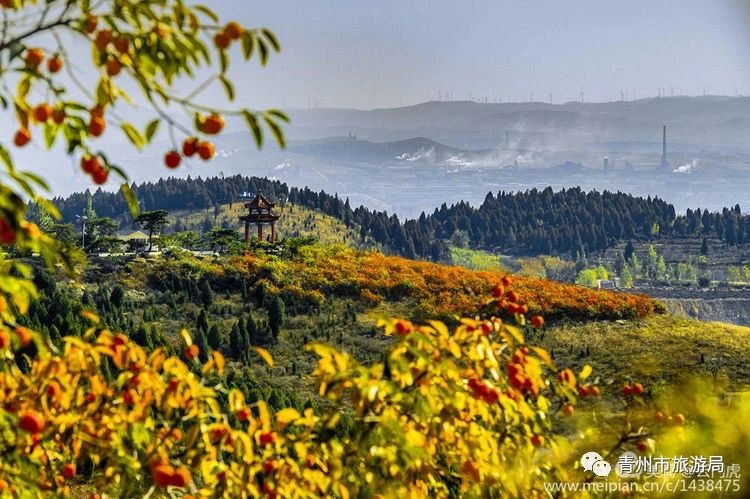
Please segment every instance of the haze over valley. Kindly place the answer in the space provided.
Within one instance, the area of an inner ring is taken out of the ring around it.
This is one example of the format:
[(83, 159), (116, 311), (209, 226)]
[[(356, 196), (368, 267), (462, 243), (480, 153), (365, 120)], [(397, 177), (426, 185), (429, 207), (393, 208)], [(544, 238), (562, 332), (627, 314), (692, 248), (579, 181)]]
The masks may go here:
[[(216, 140), (218, 155), (210, 171), (201, 162), (193, 162), (175, 173), (181, 175), (237, 174), (273, 177), (297, 185), (349, 197), (351, 202), (413, 218), (442, 204), (463, 201), (480, 204), (488, 191), (512, 191), (532, 188), (580, 186), (585, 189), (622, 191), (644, 196), (660, 196), (680, 210), (699, 207), (717, 211), (728, 204), (750, 205), (750, 97), (701, 96), (649, 98), (631, 102), (546, 104), (541, 102), (496, 104), (471, 102), (428, 102), (410, 107), (364, 111), (348, 109), (292, 109), (286, 151), (271, 144), (259, 153), (245, 132), (230, 132)], [(157, 167), (164, 144), (160, 143), (142, 153), (114, 144), (120, 163), (135, 171), (134, 178), (154, 180), (165, 173)], [(87, 179), (74, 167), (63, 165), (51, 171), (56, 195), (83, 189)], [(663, 125), (667, 126), (667, 169), (661, 166)], [(239, 123), (229, 123), (234, 130), (243, 126)]]

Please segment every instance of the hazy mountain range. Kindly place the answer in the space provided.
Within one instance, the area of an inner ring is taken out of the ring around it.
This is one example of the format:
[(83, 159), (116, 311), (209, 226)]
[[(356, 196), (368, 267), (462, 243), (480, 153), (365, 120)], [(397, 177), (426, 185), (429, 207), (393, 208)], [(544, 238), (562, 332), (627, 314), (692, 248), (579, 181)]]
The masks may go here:
[(661, 143), (661, 125), (667, 124), (670, 143), (691, 148), (720, 148), (733, 151), (750, 151), (750, 97), (701, 96), (687, 97), (653, 98), (607, 103), (589, 103), (571, 102), (559, 105), (536, 102), (522, 103), (428, 102), (413, 106), (388, 109), (361, 110), (343, 109), (295, 109), (290, 111), (293, 121), (288, 130), (290, 139), (306, 139), (353, 134), (363, 139), (377, 141), (390, 141), (422, 136), (456, 147), (473, 148), (490, 148), (504, 144), (506, 130), (514, 143), (526, 142), (542, 147), (547, 144), (557, 147), (570, 143), (594, 144), (605, 148), (614, 144)]

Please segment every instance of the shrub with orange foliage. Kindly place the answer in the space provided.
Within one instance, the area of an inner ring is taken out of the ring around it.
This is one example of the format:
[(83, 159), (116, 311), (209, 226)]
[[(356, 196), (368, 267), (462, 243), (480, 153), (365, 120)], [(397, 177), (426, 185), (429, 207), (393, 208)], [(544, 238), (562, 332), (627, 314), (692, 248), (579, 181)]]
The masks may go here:
[[(417, 301), (414, 318), (445, 317), (477, 313), (477, 297), (490, 295), (503, 276), (497, 272), (468, 270), (464, 268), (411, 260), (370, 251), (364, 252), (341, 246), (313, 246), (302, 247), (290, 261), (260, 253), (249, 257), (235, 257), (209, 270), (214, 278), (228, 279), (230, 285), (240, 282), (243, 277), (253, 280), (262, 279), (279, 289), (317, 290), (325, 295), (360, 297), (369, 302), (409, 300)], [(609, 291), (588, 289), (566, 284), (534, 278), (515, 276), (513, 280), (513, 298), (519, 298), (517, 306), (506, 310), (511, 314), (540, 314), (549, 319), (569, 318), (578, 320), (640, 318), (663, 312), (663, 306), (649, 297)]]

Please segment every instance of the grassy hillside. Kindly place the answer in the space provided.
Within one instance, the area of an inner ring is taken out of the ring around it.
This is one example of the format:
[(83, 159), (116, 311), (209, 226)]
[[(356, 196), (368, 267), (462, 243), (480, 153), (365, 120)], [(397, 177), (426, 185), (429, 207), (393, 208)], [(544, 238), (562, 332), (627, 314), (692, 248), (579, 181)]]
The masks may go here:
[[(308, 208), (290, 203), (283, 208), (277, 210), (282, 216), (276, 225), (277, 239), (292, 237), (306, 237), (311, 236), (317, 238), (321, 243), (328, 244), (340, 243), (358, 247), (363, 246), (360, 236), (357, 232), (348, 227), (341, 221), (333, 217)], [(203, 228), (204, 221), (208, 220), (212, 226), (231, 227), (243, 231), (243, 226), (238, 217), (246, 213), (243, 203), (236, 202), (231, 205), (227, 204), (220, 205), (218, 213), (213, 210), (187, 211), (186, 210), (171, 212), (169, 218), (173, 225), (178, 219), (183, 230), (193, 230), (200, 233)], [(251, 227), (251, 236), (256, 235), (256, 227)], [(264, 234), (269, 234), (269, 230), (266, 226)]]
[(709, 323), (666, 315), (640, 320), (605, 322), (599, 321), (582, 324), (564, 324), (555, 326), (540, 338), (540, 343), (554, 353), (555, 361), (561, 365), (581, 366), (588, 363), (594, 367), (594, 372), (607, 382), (613, 382), (617, 386), (630, 379), (640, 381), (651, 386), (661, 386), (678, 384), (695, 375), (707, 375), (731, 381), (735, 389), (750, 384), (750, 366), (746, 363), (750, 355), (750, 328), (722, 323)]

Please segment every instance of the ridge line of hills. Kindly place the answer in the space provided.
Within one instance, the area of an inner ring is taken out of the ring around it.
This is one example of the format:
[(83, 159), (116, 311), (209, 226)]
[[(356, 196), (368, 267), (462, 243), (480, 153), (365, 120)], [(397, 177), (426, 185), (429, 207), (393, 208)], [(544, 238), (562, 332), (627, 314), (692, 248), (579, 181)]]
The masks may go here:
[[(703, 210), (687, 210), (686, 215), (676, 215), (674, 206), (656, 197), (641, 198), (619, 192), (585, 192), (577, 187), (554, 192), (551, 188), (512, 193), (489, 193), (478, 208), (462, 201), (448, 207), (445, 203), (430, 214), (423, 213), (419, 218), (401, 221), (397, 216), (360, 206), (355, 208), (338, 196), (290, 186), (277, 180), (236, 175), (232, 177), (169, 178), (132, 185), (132, 190), (144, 210), (207, 210), (222, 204), (240, 202), (243, 194), (263, 193), (273, 199), (282, 199), (332, 216), (358, 232), (362, 239), (370, 238), (388, 251), (410, 258), (427, 258), (437, 261), (451, 261), (448, 240), (461, 233), (471, 247), (504, 251), (520, 254), (599, 254), (621, 241), (693, 236), (716, 237), (731, 245), (750, 242), (750, 216), (742, 214), (739, 205), (713, 214)], [(92, 194), (88, 191), (53, 200), (63, 214), (63, 222), (72, 223), (86, 208), (89, 202), (98, 216), (116, 219), (122, 229), (132, 224), (127, 206), (120, 194), (98, 190)]]

